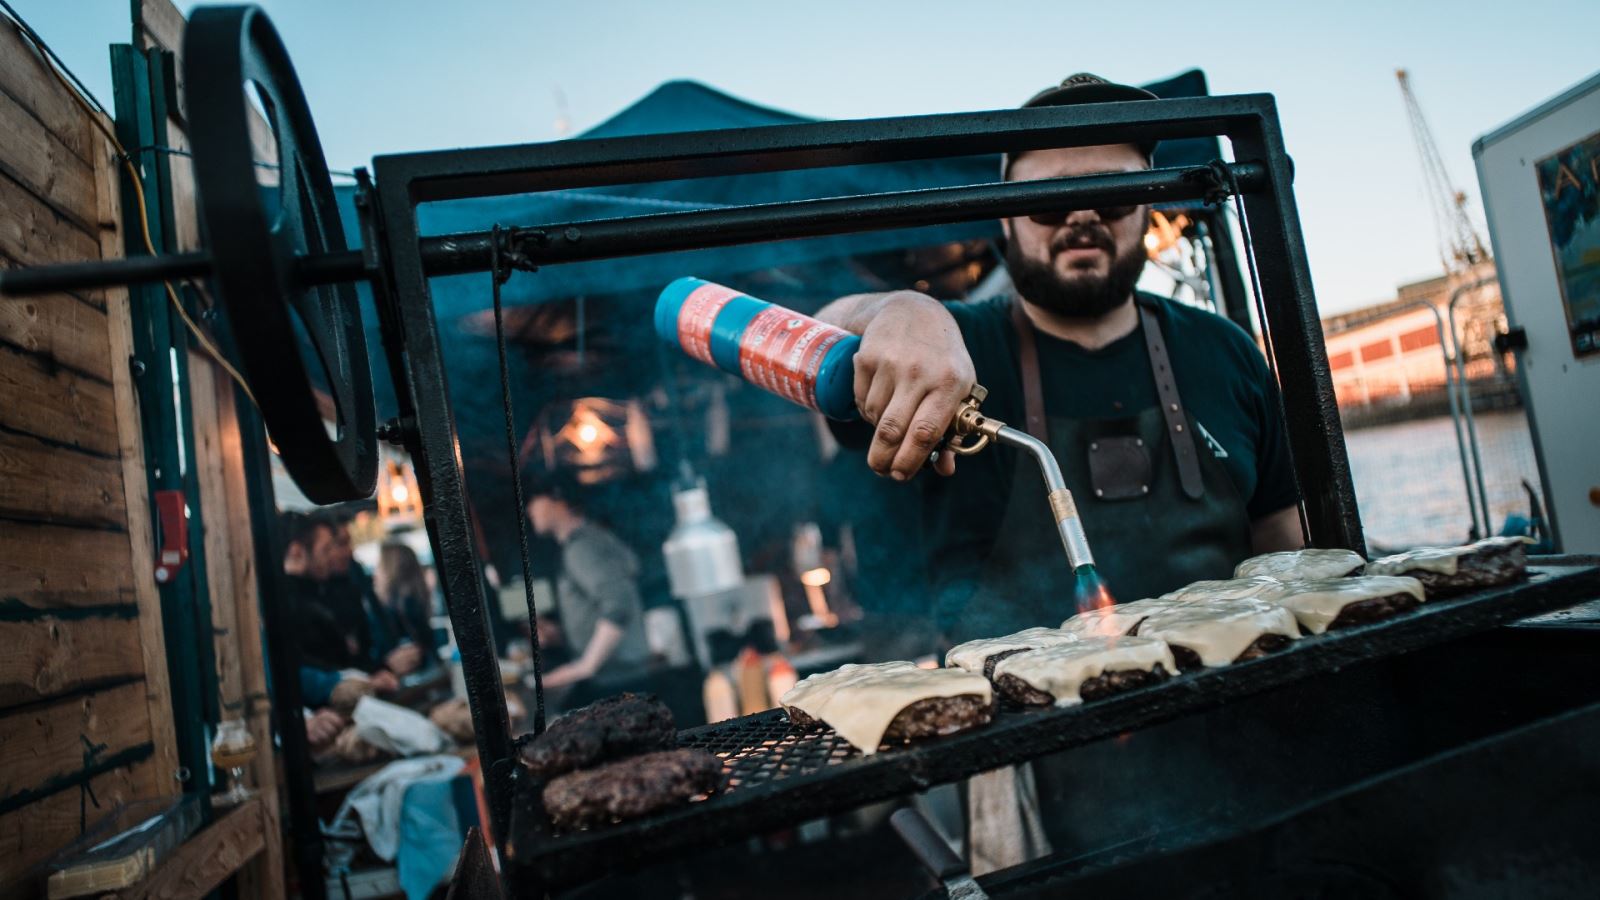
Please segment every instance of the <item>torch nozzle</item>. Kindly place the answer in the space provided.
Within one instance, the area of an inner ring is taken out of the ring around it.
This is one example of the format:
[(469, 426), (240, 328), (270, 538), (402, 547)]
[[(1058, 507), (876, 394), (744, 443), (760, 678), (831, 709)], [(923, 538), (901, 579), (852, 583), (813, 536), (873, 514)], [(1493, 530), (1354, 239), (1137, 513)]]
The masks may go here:
[(1075, 571), (1094, 564), (1085, 531), (1070, 490), (1066, 486), (1058, 463), (1046, 444), (1030, 435), (1005, 425), (999, 425), (994, 431), (994, 440), (1024, 450), (1034, 457), (1041, 470), (1047, 488), (1052, 514), (1056, 521), (1062, 543), (1070, 564)]

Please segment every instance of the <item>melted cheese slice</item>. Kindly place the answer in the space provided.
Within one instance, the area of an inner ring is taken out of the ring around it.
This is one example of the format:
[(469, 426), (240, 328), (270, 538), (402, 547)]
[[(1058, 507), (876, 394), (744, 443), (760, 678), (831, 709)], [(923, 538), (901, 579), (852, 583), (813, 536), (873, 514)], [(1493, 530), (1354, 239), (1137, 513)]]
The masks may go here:
[(1248, 598), (1210, 603), (1189, 603), (1151, 614), (1139, 627), (1139, 636), (1165, 641), (1194, 651), (1206, 667), (1229, 665), (1257, 639), (1264, 635), (1273, 634), (1296, 638), (1300, 635), (1294, 614), (1288, 609), (1260, 599)]
[(1282, 584), (1278, 578), (1259, 576), (1222, 580), (1209, 580), (1199, 581), (1164, 595), (1160, 599), (1182, 601), (1209, 600), (1228, 600), (1259, 597), (1272, 593)]
[(1264, 554), (1243, 561), (1235, 569), (1235, 579), (1241, 579), (1256, 576), (1272, 577), (1282, 581), (1295, 580), (1319, 580), (1344, 577), (1365, 565), (1366, 561), (1360, 554), (1344, 549), (1303, 549)]
[(1118, 637), (1089, 637), (1076, 642), (1034, 650), (1008, 657), (995, 665), (995, 678), (1010, 674), (1032, 687), (1053, 697), (1056, 706), (1071, 706), (1083, 703), (1080, 691), (1082, 683), (1106, 672), (1131, 670), (1148, 671), (1162, 665), (1170, 674), (1177, 675), (1177, 667), (1166, 642), (1146, 637)]
[(1034, 627), (1007, 636), (969, 641), (953, 648), (946, 654), (945, 665), (982, 674), (985, 661), (993, 655), (1015, 650), (1028, 650), (1078, 641), (1079, 635), (1054, 628)]
[(1486, 538), (1468, 545), (1436, 548), (1421, 548), (1380, 558), (1368, 564), (1366, 572), (1372, 575), (1400, 575), (1410, 571), (1424, 571), (1449, 576), (1456, 575), (1460, 558), (1481, 550), (1501, 548), (1534, 542), (1525, 536)]
[(924, 669), (911, 662), (898, 661), (876, 664), (847, 664), (835, 670), (806, 677), (784, 694), (779, 702), (786, 708), (795, 708), (829, 725), (842, 737), (867, 756), (876, 752), (890, 723), (903, 709), (920, 700), (971, 695), (981, 696), (985, 702), (992, 702), (992, 686), (986, 677), (957, 668)]
[(1125, 634), (1146, 617), (1153, 613), (1187, 601), (1175, 599), (1152, 598), (1114, 605), (1077, 614), (1062, 623), (1061, 630), (1082, 637), (1116, 637)]
[(1393, 576), (1361, 576), (1317, 581), (1303, 581), (1284, 583), (1277, 594), (1264, 598), (1289, 610), (1304, 629), (1314, 634), (1322, 634), (1346, 606), (1359, 601), (1386, 597), (1404, 593), (1409, 594), (1421, 602), (1426, 600), (1421, 582), (1414, 578)]

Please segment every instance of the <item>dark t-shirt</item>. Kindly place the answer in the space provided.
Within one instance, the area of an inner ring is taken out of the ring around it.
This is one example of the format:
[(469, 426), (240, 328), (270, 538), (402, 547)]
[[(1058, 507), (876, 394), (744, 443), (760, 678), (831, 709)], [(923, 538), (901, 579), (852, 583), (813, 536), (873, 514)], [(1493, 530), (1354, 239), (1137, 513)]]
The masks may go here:
[[(1158, 298), (1158, 312), (1183, 403), (1198, 424), (1197, 451), (1214, 453), (1231, 477), (1252, 521), (1299, 501), (1274, 384), (1264, 358), (1252, 339), (1233, 322), (1211, 313)], [(938, 595), (970, 591), (1000, 527), (1020, 454), (987, 452), (959, 459), (955, 477), (923, 477), (929, 560)], [(1035, 331), (1046, 415), (1076, 418), (1118, 418), (1133, 415), (1158, 403), (1141, 324), (1132, 333), (1096, 351)], [(945, 304), (957, 322), (974, 364), (977, 381), (990, 390), (982, 408), (989, 416), (1020, 426), (1025, 418), (1015, 335), (1010, 318), (1009, 296), (974, 302)], [(944, 609), (960, 608), (958, 598), (940, 596)]]

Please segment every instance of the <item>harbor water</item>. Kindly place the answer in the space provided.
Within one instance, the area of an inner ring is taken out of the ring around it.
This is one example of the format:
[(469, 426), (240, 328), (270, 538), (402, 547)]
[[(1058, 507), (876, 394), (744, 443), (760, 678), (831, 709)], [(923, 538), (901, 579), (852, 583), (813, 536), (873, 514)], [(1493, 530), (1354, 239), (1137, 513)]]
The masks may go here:
[[(1444, 416), (1346, 431), (1345, 438), (1367, 541), (1373, 551), (1425, 545), (1459, 543), (1468, 539), (1472, 520), (1451, 418)], [(1508, 515), (1530, 515), (1524, 480), (1538, 492), (1539, 479), (1530, 432), (1522, 409), (1476, 414), (1476, 427), (1491, 515), (1489, 531), (1497, 534)]]

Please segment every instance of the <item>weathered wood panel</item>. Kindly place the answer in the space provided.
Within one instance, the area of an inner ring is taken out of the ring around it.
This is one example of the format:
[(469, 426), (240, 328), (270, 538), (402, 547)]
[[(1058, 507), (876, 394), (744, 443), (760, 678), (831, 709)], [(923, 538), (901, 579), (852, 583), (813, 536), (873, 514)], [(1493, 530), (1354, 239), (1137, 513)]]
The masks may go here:
[(84, 115), (81, 109), (47, 68), (47, 63), (25, 39), (9, 19), (0, 16), (0, 89), (22, 106), (41, 123), (42, 128), (61, 140), (66, 147), (84, 161), (92, 161), (92, 124)]
[(97, 760), (108, 760), (150, 742), (149, 719), (143, 704), (143, 683), (133, 683), (90, 694), (34, 706), (0, 715), (0, 797), (10, 797), (22, 791), (38, 791), (53, 784), (60, 784)]
[[(77, 449), (104, 455), (112, 455), (118, 452), (113, 391), (109, 384), (82, 377), (66, 369), (52, 368), (46, 360), (0, 345), (0, 396), (7, 398), (0, 406), (0, 427), (28, 434)], [(109, 343), (102, 353), (109, 355)]]
[(220, 705), (227, 717), (243, 716), (244, 703), (238, 650), (241, 640), (237, 624), (233, 562), (228, 534), (231, 527), (224, 477), (214, 366), (206, 357), (191, 351), (189, 355), (190, 397), (194, 438), (194, 464), (199, 488), (199, 503), (204, 522), (203, 545), (213, 628), (213, 641)]
[[(58, 365), (110, 384), (113, 362), (109, 352), (108, 324), (102, 309), (66, 294), (54, 294), (38, 297), (6, 298), (0, 304), (0, 345), (7, 345), (38, 356), (53, 365)], [(0, 259), (0, 268), (13, 267), (9, 260)]]
[(141, 678), (145, 667), (139, 639), (138, 620), (111, 616), (69, 617), (65, 610), (62, 617), (17, 621), (0, 620), (0, 670), (0, 708), (48, 699), (99, 684)]
[[(237, 648), (246, 720), (258, 747), (272, 747), (272, 720), (262, 642), (256, 637), (263, 633), (257, 574), (257, 563), (235, 389), (224, 373), (214, 370), (216, 385), (216, 408), (219, 425), (219, 456), (221, 460), (227, 519), (226, 527), (233, 578), (232, 593), (238, 637)], [(258, 753), (248, 769), (248, 782), (262, 793), (266, 841), (262, 854), (240, 872), (240, 896), (271, 898), (283, 896), (285, 891), (276, 758), (272, 753)]]
[(31, 523), (0, 521), (0, 546), (6, 549), (0, 556), (0, 604), (11, 602), (34, 609), (112, 605), (136, 602), (131, 570), (129, 538), (126, 533)]
[(85, 787), (65, 790), (51, 795), (23, 809), (0, 816), (0, 886), (10, 883), (97, 824), (120, 803), (157, 795), (166, 783), (173, 783), (170, 770), (161, 770), (154, 760), (147, 760), (94, 777)]
[[(64, 217), (35, 197), (8, 176), (0, 175), (0, 254), (19, 265), (39, 265), (82, 261), (101, 257), (100, 248), (96, 238), (78, 224)], [(83, 292), (80, 296), (98, 305), (104, 305), (95, 292)]]
[(259, 799), (252, 799), (231, 810), (186, 843), (143, 882), (115, 895), (123, 900), (196, 900), (210, 893), (263, 850), (265, 828), (262, 804)]
[(127, 520), (121, 461), (117, 459), (94, 456), (50, 445), (36, 438), (0, 431), (0, 518), (8, 518), (93, 526), (126, 527)]
[(19, 103), (0, 90), (0, 168), (33, 194), (84, 228), (93, 228), (96, 202), (94, 174), (89, 162), (76, 154), (59, 138), (49, 132)]

